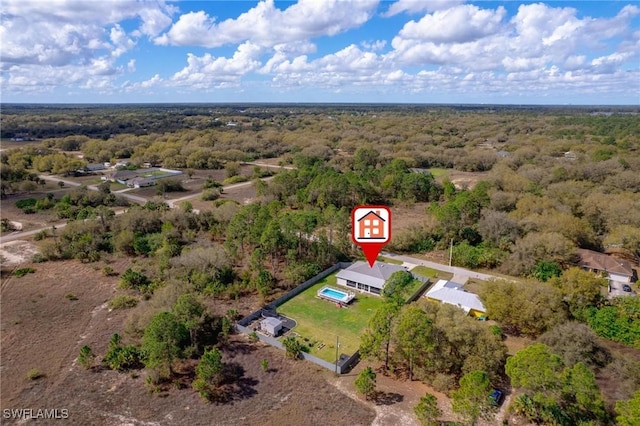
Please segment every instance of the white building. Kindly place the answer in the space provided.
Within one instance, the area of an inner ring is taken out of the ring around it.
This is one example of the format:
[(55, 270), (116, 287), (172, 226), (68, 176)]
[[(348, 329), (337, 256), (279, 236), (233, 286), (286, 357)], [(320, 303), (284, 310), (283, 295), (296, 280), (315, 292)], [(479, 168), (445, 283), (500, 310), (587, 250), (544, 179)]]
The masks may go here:
[(394, 272), (401, 271), (408, 271), (408, 268), (398, 265), (389, 264), (376, 261), (371, 268), (367, 262), (359, 261), (342, 270), (336, 275), (338, 284), (348, 287), (357, 289), (364, 292), (380, 295), (385, 283)]

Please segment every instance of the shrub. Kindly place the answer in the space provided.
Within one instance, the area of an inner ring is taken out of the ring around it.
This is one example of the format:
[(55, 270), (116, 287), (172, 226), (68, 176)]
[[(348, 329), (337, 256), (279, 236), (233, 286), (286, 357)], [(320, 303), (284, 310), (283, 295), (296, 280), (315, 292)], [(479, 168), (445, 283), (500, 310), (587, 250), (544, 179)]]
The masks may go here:
[(86, 369), (92, 368), (95, 356), (92, 351), (90, 347), (85, 344), (81, 349), (79, 353), (78, 360), (78, 364)]
[(40, 231), (34, 235), (34, 240), (39, 241), (46, 239), (48, 236), (48, 232), (45, 228), (45, 230)]
[(114, 271), (112, 267), (108, 266), (107, 266), (102, 269), (102, 271), (103, 275), (108, 277), (111, 276), (117, 276), (118, 274), (118, 273)]
[(23, 210), (28, 207), (35, 207), (37, 200), (33, 198), (26, 198), (28, 199), (24, 199), (16, 201), (15, 206), (18, 208)]
[(130, 268), (128, 268), (121, 277), (119, 285), (120, 288), (142, 290), (140, 291), (146, 290), (150, 283), (149, 278), (141, 272), (135, 271)]
[(216, 189), (204, 189), (201, 195), (201, 199), (204, 201), (213, 201), (217, 200), (220, 196), (220, 192)]
[(17, 277), (22, 277), (29, 273), (34, 273), (37, 271), (33, 268), (29, 267), (24, 267), (26, 268), (22, 268), (16, 269), (13, 273), (13, 275)]
[(65, 298), (71, 301), (75, 301), (78, 300), (78, 297), (71, 293), (67, 293), (65, 296)]
[(138, 303), (138, 299), (132, 296), (128, 295), (116, 295), (109, 303), (109, 309), (127, 309), (135, 307)]
[(30, 380), (36, 380), (41, 378), (45, 376), (44, 375), (39, 369), (35, 368), (33, 368), (27, 372), (27, 378)]

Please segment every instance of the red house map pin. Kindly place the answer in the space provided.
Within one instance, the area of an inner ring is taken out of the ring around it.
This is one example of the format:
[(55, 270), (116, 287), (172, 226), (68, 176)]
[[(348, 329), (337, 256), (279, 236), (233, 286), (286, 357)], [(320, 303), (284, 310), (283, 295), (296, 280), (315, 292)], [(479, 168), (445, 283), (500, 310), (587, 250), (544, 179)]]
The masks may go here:
[(391, 212), (389, 208), (385, 206), (357, 206), (352, 211), (351, 217), (352, 223), (352, 238), (353, 242), (361, 247), (366, 257), (371, 268), (383, 247), (391, 240)]

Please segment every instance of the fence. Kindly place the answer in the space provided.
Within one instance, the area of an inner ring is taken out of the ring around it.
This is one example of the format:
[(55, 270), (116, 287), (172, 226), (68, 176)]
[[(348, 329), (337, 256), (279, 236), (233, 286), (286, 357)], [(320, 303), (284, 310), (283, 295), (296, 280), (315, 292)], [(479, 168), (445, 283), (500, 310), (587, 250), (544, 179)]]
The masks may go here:
[[(277, 307), (298, 295), (337, 270), (346, 268), (350, 266), (351, 262), (339, 262), (306, 281), (277, 299), (238, 321), (235, 327), (238, 332), (248, 334), (254, 332), (246, 326), (262, 316), (263, 311), (268, 311), (275, 312)], [(357, 351), (346, 359), (340, 358), (337, 364), (329, 362), (307, 353), (302, 353), (302, 358), (342, 375), (347, 372), (356, 364), (359, 359), (359, 352)], [(430, 284), (429, 279), (421, 276), (414, 276), (424, 284), (406, 301), (409, 303), (417, 299)], [(256, 333), (257, 337), (264, 342), (280, 349), (284, 349), (282, 343), (273, 337), (265, 335), (261, 333)]]
[(268, 304), (267, 307), (272, 310), (275, 310), (276, 308), (299, 294), (337, 270), (346, 268), (352, 264), (348, 262), (339, 262), (306, 281), (284, 295)]
[(412, 302), (418, 299), (429, 286), (430, 284), (430, 279), (426, 277), (423, 277), (418, 275), (414, 275), (414, 278), (418, 279), (418, 280), (423, 282), (423, 283), (414, 294), (410, 296), (407, 300), (407, 304)]
[[(301, 357), (306, 360), (314, 363), (332, 371), (337, 371), (338, 374), (342, 374), (348, 371), (352, 365), (359, 358), (359, 354), (356, 350), (356, 353), (350, 356), (347, 360), (338, 363), (337, 368), (335, 363), (331, 363), (310, 354), (303, 352), (301, 353)], [(270, 345), (282, 350), (285, 349), (282, 343), (273, 337), (260, 333), (255, 333), (259, 340)], [(253, 330), (237, 322), (236, 326), (236, 330), (241, 333), (247, 334), (251, 334)], [(258, 316), (260, 315), (260, 311), (257, 310)], [(250, 317), (246, 317), (243, 320)]]

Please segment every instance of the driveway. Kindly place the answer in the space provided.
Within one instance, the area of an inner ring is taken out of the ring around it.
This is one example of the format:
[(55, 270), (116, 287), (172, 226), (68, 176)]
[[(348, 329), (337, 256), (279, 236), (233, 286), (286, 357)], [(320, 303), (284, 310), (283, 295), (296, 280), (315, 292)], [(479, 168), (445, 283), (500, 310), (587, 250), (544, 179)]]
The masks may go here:
[(450, 266), (430, 261), (420, 259), (413, 257), (386, 252), (382, 252), (381, 255), (389, 258), (398, 260), (408, 264), (419, 265), (425, 266), (434, 269), (452, 273), (455, 279), (452, 281), (464, 284), (469, 278), (473, 278), (486, 281), (504, 279), (499, 277), (488, 274), (480, 273), (463, 268), (454, 266)]
[(609, 299), (616, 297), (625, 296), (632, 296), (637, 294), (633, 291), (631, 292), (625, 292), (623, 289), (623, 285), (628, 283), (618, 281), (610, 280), (609, 285), (610, 290), (608, 296)]

